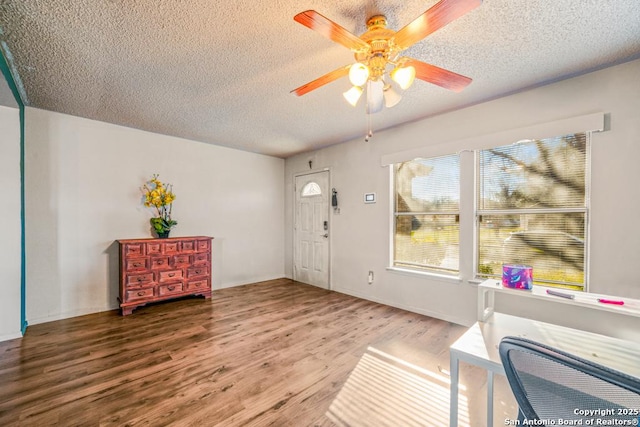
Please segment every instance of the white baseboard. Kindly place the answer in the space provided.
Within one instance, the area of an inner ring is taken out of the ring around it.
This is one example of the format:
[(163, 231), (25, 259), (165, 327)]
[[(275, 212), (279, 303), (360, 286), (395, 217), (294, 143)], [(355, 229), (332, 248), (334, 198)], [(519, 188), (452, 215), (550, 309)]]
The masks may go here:
[(119, 307), (117, 304), (113, 306), (93, 307), (83, 309), (67, 311), (67, 312), (58, 313), (48, 316), (43, 317), (31, 318), (27, 319), (29, 326), (44, 323), (76, 317), (101, 312), (119, 309)]
[(212, 290), (228, 288), (250, 284), (257, 283), (265, 281), (287, 278), (282, 274), (278, 275), (261, 276), (241, 281), (228, 282), (221, 284), (216, 285)]
[(22, 338), (22, 336), (21, 332), (18, 332), (9, 334), (1, 335), (0, 338), (0, 342), (6, 341), (18, 338)]
[(374, 298), (370, 296), (361, 294), (353, 290), (341, 288), (338, 289), (334, 288), (333, 291), (349, 295), (366, 300), (393, 307), (419, 314), (468, 327), (472, 326), (474, 322), (469, 323), (469, 320), (461, 318), (444, 313), (427, 310), (417, 307), (384, 300), (385, 299)]

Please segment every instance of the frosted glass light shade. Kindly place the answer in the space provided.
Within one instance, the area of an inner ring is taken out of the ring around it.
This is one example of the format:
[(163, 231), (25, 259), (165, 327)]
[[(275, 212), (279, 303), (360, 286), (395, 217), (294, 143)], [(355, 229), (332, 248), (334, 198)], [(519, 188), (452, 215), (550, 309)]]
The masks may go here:
[(410, 87), (414, 80), (416, 71), (412, 65), (407, 67), (398, 67), (391, 71), (391, 78), (404, 90)]
[(344, 98), (353, 106), (355, 107), (363, 92), (362, 88), (358, 86), (353, 86), (352, 88), (347, 91), (343, 93)]
[(369, 69), (363, 64), (358, 62), (353, 64), (350, 68), (349, 73), (349, 78), (351, 83), (355, 86), (363, 86), (368, 79), (369, 75)]
[(401, 99), (401, 95), (396, 92), (393, 88), (392, 86), (387, 86), (389, 87), (385, 88), (383, 93), (385, 105), (388, 109), (394, 106), (399, 103)]

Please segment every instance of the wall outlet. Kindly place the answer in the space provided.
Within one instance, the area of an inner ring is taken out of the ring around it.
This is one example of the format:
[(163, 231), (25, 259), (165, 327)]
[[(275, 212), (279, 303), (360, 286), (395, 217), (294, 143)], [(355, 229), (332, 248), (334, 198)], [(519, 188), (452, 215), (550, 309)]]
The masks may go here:
[(374, 279), (374, 275), (373, 271), (370, 270), (368, 273), (368, 283), (371, 284), (372, 284)]

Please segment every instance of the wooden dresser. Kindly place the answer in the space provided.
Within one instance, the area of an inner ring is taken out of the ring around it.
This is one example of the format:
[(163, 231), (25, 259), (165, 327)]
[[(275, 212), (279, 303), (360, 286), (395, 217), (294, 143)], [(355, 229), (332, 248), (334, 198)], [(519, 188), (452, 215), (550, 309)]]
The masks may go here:
[(136, 239), (118, 240), (119, 246), (120, 286), (119, 299), (123, 316), (131, 314), (134, 309), (147, 303), (171, 299), (188, 295), (201, 295), (207, 298), (211, 298), (211, 247), (212, 237), (201, 236), (158, 239)]

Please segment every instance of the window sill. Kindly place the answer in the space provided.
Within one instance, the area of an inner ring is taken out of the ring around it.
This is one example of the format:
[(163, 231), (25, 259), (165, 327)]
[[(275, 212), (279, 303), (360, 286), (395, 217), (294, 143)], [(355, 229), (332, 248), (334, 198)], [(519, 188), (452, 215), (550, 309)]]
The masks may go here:
[[(478, 289), (483, 295), (479, 297), (479, 304), (484, 304), (484, 293), (498, 293), (559, 303), (596, 309), (636, 317), (640, 317), (640, 300), (600, 294), (590, 293), (582, 291), (575, 291), (562, 289), (561, 292), (569, 295), (573, 295), (573, 299), (569, 299), (546, 294), (547, 289), (556, 290), (558, 289), (536, 285), (530, 290), (524, 290), (507, 288), (502, 286), (500, 281), (492, 279), (487, 279), (478, 285)], [(479, 316), (488, 317), (489, 313), (493, 311), (493, 307), (489, 307), (485, 304), (483, 308), (479, 306)], [(608, 304), (599, 302), (599, 299), (612, 300), (620, 300), (624, 301), (624, 305)], [(487, 307), (490, 311), (486, 311)]]
[(437, 273), (424, 271), (419, 271), (415, 270), (396, 267), (387, 267), (386, 270), (391, 272), (409, 276), (425, 278), (449, 282), (453, 283), (458, 284), (462, 283), (462, 279), (457, 276)]

